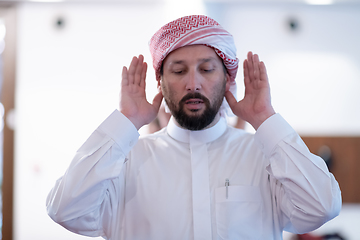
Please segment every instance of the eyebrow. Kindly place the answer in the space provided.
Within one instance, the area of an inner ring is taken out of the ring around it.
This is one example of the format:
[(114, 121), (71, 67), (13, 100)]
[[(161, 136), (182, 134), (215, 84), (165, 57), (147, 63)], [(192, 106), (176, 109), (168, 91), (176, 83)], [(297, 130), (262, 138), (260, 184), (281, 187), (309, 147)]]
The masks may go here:
[(211, 57), (207, 58), (199, 59), (203, 62), (209, 62), (213, 60), (217, 60), (216, 59), (215, 57)]
[[(217, 59), (213, 57), (208, 57), (210, 58), (202, 58), (197, 60), (200, 62), (209, 62)], [(182, 64), (186, 62), (183, 60), (176, 60), (171, 63), (176, 64)]]

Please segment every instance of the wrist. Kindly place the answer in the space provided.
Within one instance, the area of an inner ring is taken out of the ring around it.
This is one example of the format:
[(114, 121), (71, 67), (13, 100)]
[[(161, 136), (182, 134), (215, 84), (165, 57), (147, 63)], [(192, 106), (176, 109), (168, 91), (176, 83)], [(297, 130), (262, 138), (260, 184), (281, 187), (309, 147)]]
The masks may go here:
[(250, 124), (254, 127), (255, 130), (257, 130), (262, 124), (264, 122), (269, 118), (275, 114), (277, 113), (272, 108), (265, 112), (263, 112), (258, 114)]
[(120, 111), (126, 118), (130, 120), (133, 125), (134, 125), (137, 130), (138, 130), (145, 124), (141, 124), (139, 120), (137, 119), (139, 118), (133, 117), (131, 116), (133, 115), (129, 115), (126, 111), (120, 110)]

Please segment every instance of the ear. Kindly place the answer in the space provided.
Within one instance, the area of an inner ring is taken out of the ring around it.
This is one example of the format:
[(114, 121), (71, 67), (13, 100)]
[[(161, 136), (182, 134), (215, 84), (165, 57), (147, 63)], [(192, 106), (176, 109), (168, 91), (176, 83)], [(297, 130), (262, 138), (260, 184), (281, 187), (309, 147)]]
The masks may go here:
[(227, 72), (225, 76), (226, 82), (226, 91), (229, 91), (231, 83), (231, 79), (229, 74)]
[(161, 83), (162, 79), (158, 79), (160, 80), (157, 80), (157, 88), (158, 92), (162, 92), (162, 88)]

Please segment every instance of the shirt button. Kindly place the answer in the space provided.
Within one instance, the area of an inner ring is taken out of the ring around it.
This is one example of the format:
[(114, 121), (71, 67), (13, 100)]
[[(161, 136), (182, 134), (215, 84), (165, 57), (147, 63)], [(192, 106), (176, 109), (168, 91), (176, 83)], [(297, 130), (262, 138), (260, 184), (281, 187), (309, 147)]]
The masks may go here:
[(134, 146), (133, 145), (133, 141), (130, 141), (129, 144), (130, 147)]

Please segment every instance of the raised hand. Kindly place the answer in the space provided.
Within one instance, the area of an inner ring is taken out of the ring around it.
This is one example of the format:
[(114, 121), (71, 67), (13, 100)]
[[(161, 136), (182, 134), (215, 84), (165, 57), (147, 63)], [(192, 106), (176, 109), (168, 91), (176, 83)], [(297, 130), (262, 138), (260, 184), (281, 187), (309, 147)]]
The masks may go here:
[(245, 94), (244, 98), (241, 101), (237, 102), (235, 98), (231, 92), (227, 91), (225, 96), (234, 114), (248, 122), (257, 130), (260, 125), (268, 118), (275, 113), (275, 112), (271, 104), (270, 88), (267, 75), (266, 68), (264, 63), (259, 61), (258, 55), (253, 55), (252, 52), (248, 52), (247, 59), (244, 60), (244, 72)]
[(162, 99), (162, 93), (160, 92), (155, 96), (152, 104), (149, 103), (146, 98), (145, 86), (146, 86), (145, 82), (146, 78), (147, 65), (142, 55), (139, 55), (139, 57), (133, 57), (129, 69), (123, 66), (122, 77), (120, 99), (120, 111), (134, 124), (137, 129), (139, 129), (144, 125), (150, 123), (156, 117), (159, 110)]

